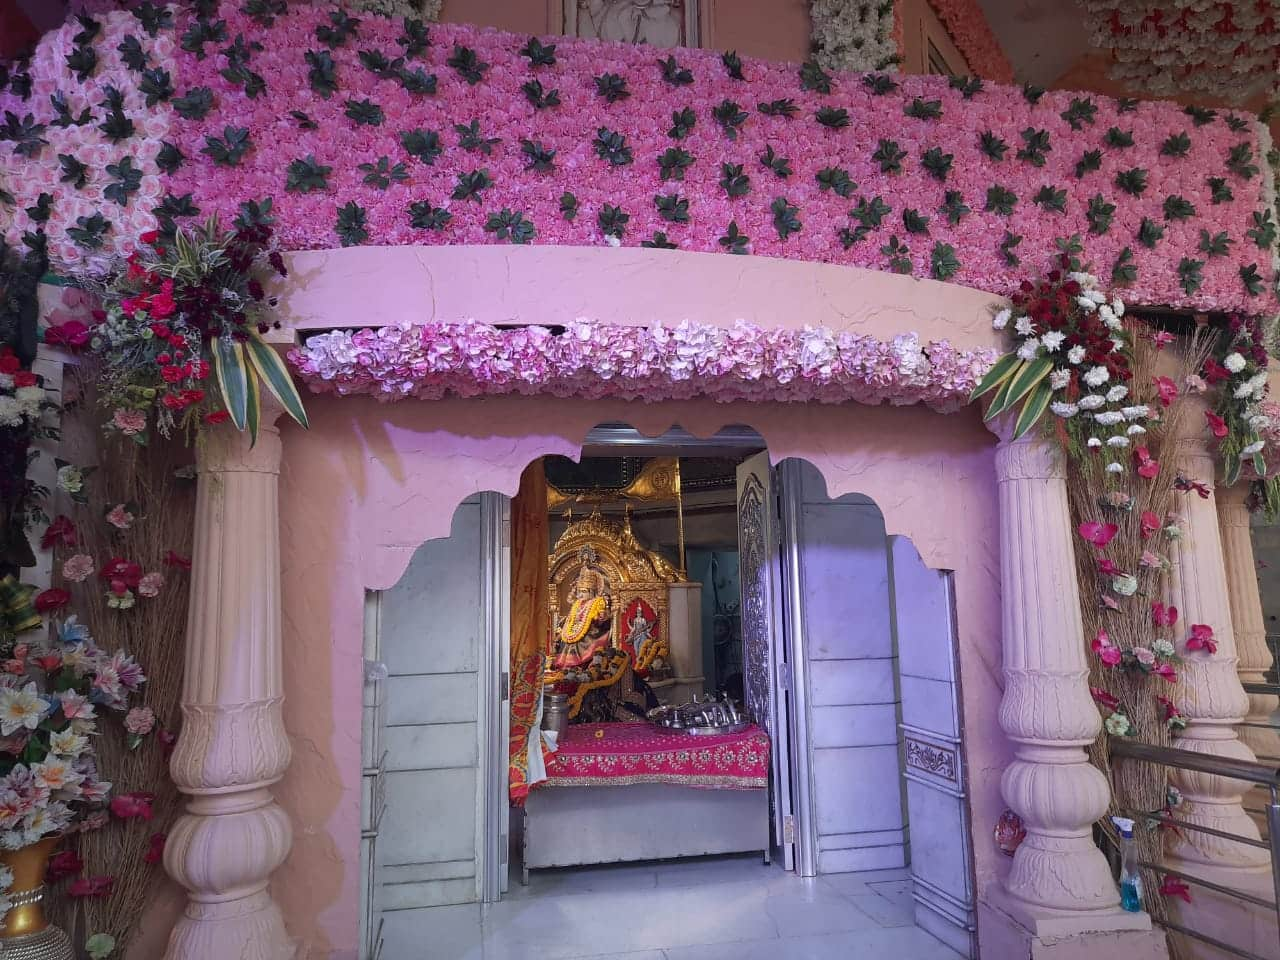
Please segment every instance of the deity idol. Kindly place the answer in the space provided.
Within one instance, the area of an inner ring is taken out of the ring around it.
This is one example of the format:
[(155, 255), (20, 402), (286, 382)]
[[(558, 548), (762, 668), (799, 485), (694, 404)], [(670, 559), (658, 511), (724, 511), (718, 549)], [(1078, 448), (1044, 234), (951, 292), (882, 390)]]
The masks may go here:
[(562, 671), (588, 668), (595, 657), (610, 646), (612, 609), (608, 586), (602, 572), (592, 564), (591, 551), (583, 550), (581, 567), (570, 592), (569, 608), (555, 631), (556, 647), (552, 660), (553, 669)]

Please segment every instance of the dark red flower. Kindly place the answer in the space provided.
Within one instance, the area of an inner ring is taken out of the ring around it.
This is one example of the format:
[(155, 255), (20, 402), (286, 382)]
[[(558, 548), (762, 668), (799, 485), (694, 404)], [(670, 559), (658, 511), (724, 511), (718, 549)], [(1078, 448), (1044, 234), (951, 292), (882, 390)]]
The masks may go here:
[(71, 520), (66, 515), (59, 515), (50, 524), (41, 538), (41, 548), (47, 550), (58, 544), (71, 547), (76, 545), (78, 538), (75, 528)]
[(178, 568), (190, 571), (192, 563), (190, 559), (182, 556), (171, 550), (166, 552), (163, 561), (164, 565)]
[(161, 375), (163, 380), (167, 383), (175, 383), (182, 379), (183, 372), (181, 367), (176, 365), (166, 365), (161, 370)]
[(228, 411), (224, 410), (219, 410), (208, 413), (203, 417), (204, 421), (209, 424), (220, 424), (226, 422), (230, 416)]
[(42, 614), (51, 612), (61, 609), (69, 604), (71, 597), (68, 591), (58, 588), (51, 588), (38, 593), (34, 600), (34, 606), (37, 612)]
[(154, 800), (154, 793), (134, 792), (133, 793), (119, 794), (113, 797), (110, 804), (111, 813), (118, 818), (123, 819), (141, 818), (149, 821), (153, 817), (152, 804)]
[(13, 374), (13, 382), (15, 387), (29, 387), (37, 385), (37, 376), (29, 371), (21, 370)]
[(137, 587), (141, 579), (143, 571), (140, 564), (117, 557), (113, 557), (101, 568), (100, 577), (104, 580), (113, 581), (118, 580), (128, 587)]
[(85, 865), (74, 850), (63, 850), (53, 855), (48, 861), (45, 879), (47, 883), (57, 883), (69, 877), (78, 876)]
[(105, 897), (111, 893), (115, 878), (111, 876), (94, 876), (96, 877), (81, 878), (74, 881), (67, 887), (67, 893), (74, 897)]
[(1163, 880), (1160, 887), (1159, 892), (1166, 897), (1177, 897), (1184, 900), (1188, 904), (1192, 902), (1191, 894), (1187, 884), (1180, 879), (1171, 875), (1166, 875)]
[(1210, 411), (1206, 410), (1204, 413), (1207, 424), (1214, 437), (1221, 439), (1226, 437), (1229, 433), (1229, 429), (1224, 419)]
[(177, 737), (174, 733), (166, 729), (162, 728), (157, 732), (157, 737), (162, 747), (163, 757), (167, 760), (172, 753), (176, 745)]
[(70, 320), (63, 323), (47, 327), (44, 332), (44, 341), (47, 345), (67, 347), (72, 349), (84, 347), (89, 341), (89, 328), (79, 321)]
[(167, 836), (163, 833), (156, 833), (151, 836), (147, 853), (143, 857), (145, 863), (154, 864), (162, 862)]
[(159, 237), (159, 231), (155, 230), (147, 231), (139, 235), (139, 239), (141, 242), (149, 245), (153, 245)]

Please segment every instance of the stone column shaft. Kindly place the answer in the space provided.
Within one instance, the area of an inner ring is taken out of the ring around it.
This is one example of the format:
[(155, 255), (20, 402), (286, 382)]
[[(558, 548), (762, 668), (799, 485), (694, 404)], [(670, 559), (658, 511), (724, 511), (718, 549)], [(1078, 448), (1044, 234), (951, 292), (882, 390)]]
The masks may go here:
[(286, 960), (296, 954), (268, 888), (271, 873), (283, 862), (291, 844), (291, 825), (268, 788), (282, 777), (291, 755), (281, 715), (282, 697), (278, 485), (281, 451), (279, 432), (267, 422), (251, 448), (248, 436), (228, 427), (211, 430), (199, 452), (199, 471), (184, 687), (182, 697), (183, 727), (171, 761), (171, 776), (188, 799), (186, 809), (169, 834), (164, 859), (166, 870), (188, 890), (188, 903), (171, 936), (164, 960)]

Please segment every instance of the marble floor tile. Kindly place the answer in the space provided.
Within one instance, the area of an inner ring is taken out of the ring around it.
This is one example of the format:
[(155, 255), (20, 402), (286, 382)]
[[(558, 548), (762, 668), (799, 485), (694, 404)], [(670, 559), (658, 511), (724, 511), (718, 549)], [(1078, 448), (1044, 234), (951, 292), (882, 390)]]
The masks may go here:
[(874, 929), (731, 944), (702, 945), (664, 950), (666, 960), (853, 960), (857, 958), (891, 958), (895, 960), (959, 960), (959, 955), (919, 928), (895, 929)]
[(863, 894), (876, 892), (870, 885), (888, 882), (901, 881), (910, 882), (910, 868), (894, 869), (853, 873), (822, 874), (821, 880), (846, 894)]

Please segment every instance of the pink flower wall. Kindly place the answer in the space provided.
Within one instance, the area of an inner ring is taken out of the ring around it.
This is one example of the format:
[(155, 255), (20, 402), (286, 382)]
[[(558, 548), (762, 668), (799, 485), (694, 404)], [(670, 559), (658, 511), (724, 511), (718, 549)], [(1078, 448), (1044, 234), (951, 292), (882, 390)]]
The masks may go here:
[[(693, 251), (736, 252), (891, 269), (1006, 294), (1050, 261), (1059, 242), (1077, 236), (1096, 273), (1124, 284), (1129, 303), (1265, 313), (1274, 309), (1273, 227), (1258, 129), (1249, 115), (1191, 116), (1172, 103), (1129, 103), (1056, 91), (1029, 98), (1019, 87), (960, 85), (939, 77), (880, 79), (851, 75), (824, 80), (793, 65), (746, 60), (734, 71), (714, 51), (678, 50), (665, 72), (654, 49), (544, 37), (555, 49), (540, 66), (520, 52), (530, 38), (458, 25), (431, 25), (430, 44), (407, 58), (405, 25), (368, 14), (348, 30), (322, 6), (293, 8), (267, 25), (227, 1), (209, 21), (182, 10), (151, 39), (133, 13), (110, 13), (99, 37), (77, 44), (78, 22), (45, 37), (30, 67), (32, 95), (0, 92), (0, 107), (44, 125), (45, 145), (20, 156), (16, 148), (31, 136), (11, 124), (0, 148), (0, 183), (16, 200), (0, 209), (10, 239), (31, 228), (40, 192), (53, 199), (47, 226), (54, 258), (74, 273), (87, 258), (125, 251), (144, 228), (192, 213), (235, 219), (243, 202), (271, 200), (279, 234), (290, 249), (326, 248), (340, 245), (530, 243), (639, 245), (668, 243)], [(118, 45), (133, 34), (148, 53), (147, 69), (169, 71), (173, 95), (146, 106), (142, 72), (128, 68)], [(107, 83), (123, 91), (123, 111), (136, 130), (114, 143), (101, 131)], [(94, 111), (91, 124), (56, 128), (49, 96), (56, 91)], [(66, 59), (86, 43), (96, 49), (97, 69), (79, 81)], [(99, 248), (78, 219), (97, 211), (110, 223)], [(170, 103), (210, 94), (209, 109), (179, 116)], [(117, 163), (127, 153), (144, 175), (131, 193)], [(62, 154), (86, 165), (86, 177), (68, 179)]]

